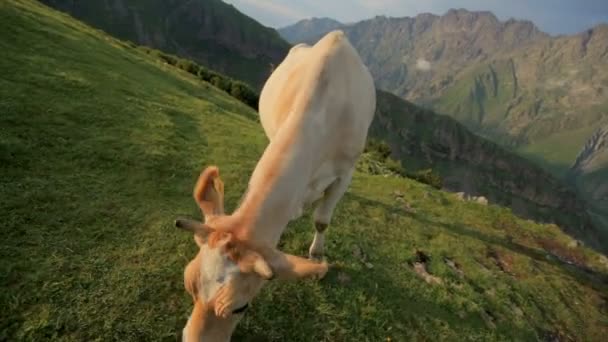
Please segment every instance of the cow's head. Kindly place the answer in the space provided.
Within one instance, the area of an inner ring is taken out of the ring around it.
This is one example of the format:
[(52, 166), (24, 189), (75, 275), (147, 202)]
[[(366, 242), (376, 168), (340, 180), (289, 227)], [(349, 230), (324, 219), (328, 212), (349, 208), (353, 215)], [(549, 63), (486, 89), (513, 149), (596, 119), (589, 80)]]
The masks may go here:
[(306, 277), (323, 277), (328, 269), (327, 263), (318, 263), (299, 257), (280, 252), (273, 247), (260, 242), (263, 238), (252, 239), (255, 234), (254, 223), (245, 218), (234, 215), (225, 215), (223, 199), (224, 195), (223, 186), (217, 166), (209, 166), (202, 172), (194, 189), (194, 198), (201, 209), (205, 223), (189, 219), (177, 219), (174, 224), (179, 228), (192, 232), (199, 249), (198, 255), (186, 266), (184, 274), (184, 286), (193, 299), (194, 309), (183, 331), (183, 341), (228, 341), (234, 329), (248, 306), (266, 281), (274, 278), (295, 279)]

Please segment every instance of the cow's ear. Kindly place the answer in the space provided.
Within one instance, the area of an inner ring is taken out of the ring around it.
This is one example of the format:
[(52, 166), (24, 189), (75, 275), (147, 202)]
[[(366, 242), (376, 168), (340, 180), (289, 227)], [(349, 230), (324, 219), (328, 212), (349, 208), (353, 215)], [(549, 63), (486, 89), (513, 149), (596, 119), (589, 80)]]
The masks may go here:
[(281, 252), (273, 248), (266, 248), (262, 249), (256, 248), (272, 272), (272, 278), (288, 280), (293, 280), (307, 278), (315, 278), (320, 279), (324, 278), (329, 268), (328, 262), (319, 262), (313, 261), (309, 259)]
[(211, 216), (224, 215), (224, 185), (219, 175), (219, 169), (215, 166), (209, 166), (201, 173), (194, 188), (193, 195), (196, 202), (199, 206), (204, 216), (206, 222)]
[(274, 277), (273, 271), (267, 261), (260, 254), (255, 252), (251, 250), (245, 250), (238, 261), (238, 265), (242, 273), (255, 273), (261, 277), (268, 280)]

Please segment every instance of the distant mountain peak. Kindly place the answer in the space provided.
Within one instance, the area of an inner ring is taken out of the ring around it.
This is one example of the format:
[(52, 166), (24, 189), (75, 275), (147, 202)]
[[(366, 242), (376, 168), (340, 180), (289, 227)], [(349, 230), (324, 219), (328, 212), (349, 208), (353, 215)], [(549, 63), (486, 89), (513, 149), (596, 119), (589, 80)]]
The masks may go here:
[(440, 16), (429, 12), (424, 12), (417, 15), (416, 16), (417, 19), (435, 19), (439, 17)]
[(288, 28), (293, 26), (310, 25), (327, 25), (329, 24), (342, 25), (342, 23), (334, 19), (327, 17), (318, 17), (312, 16), (314, 17), (306, 18), (302, 19), (291, 25), (289, 25), (283, 28)]
[(304, 19), (304, 20), (315, 21), (328, 21), (335, 22), (339, 23), (340, 22), (332, 18), (328, 17), (318, 17), (314, 16), (308, 19)]
[(493, 12), (489, 11), (472, 11), (462, 8), (452, 8), (447, 11), (443, 16), (448, 16), (471, 17), (485, 17), (492, 18), (497, 21), (499, 21), (497, 17), (495, 16)]
[[(220, 0), (167, 1), (163, 0), (131, 1), (84, 1), (62, 0), (40, 0), (43, 4), (68, 13), (82, 21), (107, 32), (121, 39), (128, 40), (194, 60), (215, 70), (240, 79), (259, 88), (267, 78), (270, 63), (279, 63), (290, 48), (289, 44), (282, 39), (274, 29), (263, 26), (252, 18), (244, 14), (232, 5)], [(239, 58), (242, 62), (234, 63), (234, 58)]]
[(287, 26), (278, 30), (279, 33), (284, 39), (293, 44), (306, 41), (310, 37), (320, 35), (341, 27), (345, 25), (344, 24), (334, 19), (327, 17), (311, 17), (299, 21), (292, 25)]

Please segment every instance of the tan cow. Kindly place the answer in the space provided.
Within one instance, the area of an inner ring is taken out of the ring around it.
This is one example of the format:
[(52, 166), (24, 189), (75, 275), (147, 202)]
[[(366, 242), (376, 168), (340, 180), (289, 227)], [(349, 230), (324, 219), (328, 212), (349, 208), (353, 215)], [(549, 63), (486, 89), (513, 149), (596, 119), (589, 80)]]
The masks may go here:
[[(205, 223), (184, 219), (176, 219), (176, 226), (193, 232), (200, 249), (198, 255), (186, 267), (184, 275), (185, 288), (193, 297), (194, 309), (183, 331), (183, 341), (229, 341), (243, 311), (269, 279), (296, 279), (306, 277), (324, 277), (329, 267), (324, 260), (324, 233), (331, 219), (334, 209), (350, 184), (356, 162), (363, 150), (376, 105), (375, 88), (371, 75), (342, 31), (332, 31), (312, 46), (301, 44), (293, 47), (284, 60), (270, 76), (261, 93), (259, 108), (262, 125), (270, 141), (251, 176), (247, 192), (238, 208), (229, 216), (223, 212), (223, 186), (217, 166), (209, 166), (202, 172), (194, 189), (194, 197), (204, 214)], [(278, 251), (276, 247), (288, 222), (300, 216), (305, 208), (316, 202), (313, 215), (316, 232), (307, 259)]]

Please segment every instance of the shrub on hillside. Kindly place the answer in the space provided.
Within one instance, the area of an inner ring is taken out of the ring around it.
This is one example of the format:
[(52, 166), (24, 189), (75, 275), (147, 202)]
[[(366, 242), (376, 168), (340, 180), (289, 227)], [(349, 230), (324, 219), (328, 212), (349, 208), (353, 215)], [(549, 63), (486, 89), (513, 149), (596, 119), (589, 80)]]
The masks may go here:
[(400, 162), (391, 158), (387, 158), (384, 162), (385, 165), (387, 169), (396, 174), (402, 177), (408, 177), (407, 173), (404, 168)]
[(219, 75), (214, 72), (209, 70), (202, 67), (200, 67), (197, 76), (203, 81), (211, 83), (211, 79), (216, 76), (218, 76)]
[(416, 180), (416, 181), (427, 184), (441, 190), (442, 184), (442, 180), (440, 176), (431, 169), (426, 169), (413, 172), (407, 172), (400, 162), (390, 157), (392, 152), (390, 146), (384, 141), (369, 137), (367, 141), (364, 151), (367, 156), (365, 161), (362, 165), (363, 169), (372, 174), (394, 174)]
[(227, 79), (222, 77), (218, 75), (212, 77), (210, 83), (215, 86), (215, 87), (228, 93), (230, 93), (230, 83)]
[(159, 53), (158, 56), (168, 64), (171, 65), (175, 66), (177, 63), (177, 58), (171, 55), (170, 55), (163, 53)]
[(257, 111), (259, 95), (255, 90), (245, 83), (231, 78), (211, 70), (199, 65), (195, 62), (187, 59), (181, 58), (147, 47), (142, 46), (139, 48), (146, 53), (157, 57), (168, 64), (179, 68), (189, 73), (223, 91), (243, 103)]
[(200, 68), (200, 66), (193, 62), (189, 60), (183, 59), (181, 59), (177, 62), (176, 66), (181, 69), (186, 71), (196, 76), (199, 72)]
[(442, 180), (440, 176), (431, 169), (423, 169), (425, 170), (420, 170), (413, 173), (408, 173), (407, 177), (432, 186), (440, 190), (442, 186)]
[(238, 99), (244, 103), (257, 110), (258, 100), (259, 102), (259, 96), (248, 86), (244, 83), (239, 81), (231, 81), (230, 94), (237, 99)]
[(369, 153), (375, 153), (383, 160), (391, 156), (391, 148), (386, 142), (369, 137), (367, 141), (364, 152)]

